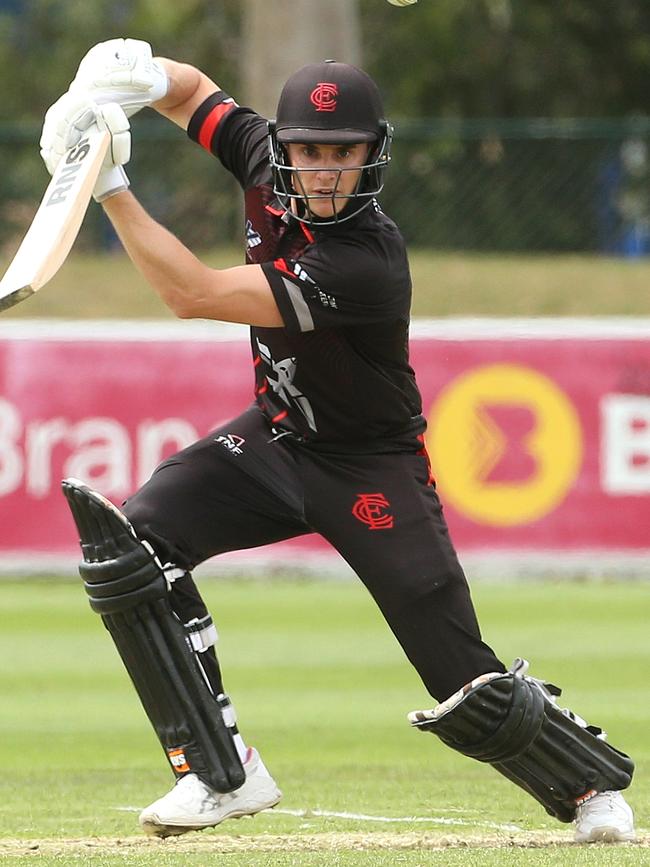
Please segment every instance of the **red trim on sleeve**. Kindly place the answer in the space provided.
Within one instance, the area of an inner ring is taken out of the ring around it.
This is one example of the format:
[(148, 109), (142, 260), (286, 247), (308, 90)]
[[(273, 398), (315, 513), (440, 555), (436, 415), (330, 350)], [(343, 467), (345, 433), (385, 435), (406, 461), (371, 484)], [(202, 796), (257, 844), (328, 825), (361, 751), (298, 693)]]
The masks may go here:
[(293, 275), (293, 272), (289, 268), (286, 262), (283, 258), (279, 258), (274, 260), (273, 264), (276, 269), (281, 271), (287, 274)]
[(225, 115), (236, 106), (233, 102), (217, 104), (209, 113), (202, 124), (198, 139), (198, 143), (207, 150), (211, 151), (211, 145), (214, 134), (219, 124)]
[(254, 357), (253, 363), (256, 368), (259, 364), (260, 364), (262, 360), (260, 356), (258, 355)]

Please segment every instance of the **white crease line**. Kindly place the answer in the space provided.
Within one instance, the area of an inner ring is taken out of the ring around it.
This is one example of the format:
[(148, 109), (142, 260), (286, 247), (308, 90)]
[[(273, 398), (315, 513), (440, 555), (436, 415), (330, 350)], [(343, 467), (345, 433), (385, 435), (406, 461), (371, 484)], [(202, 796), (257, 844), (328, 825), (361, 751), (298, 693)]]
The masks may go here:
[[(271, 808), (260, 812), (270, 815), (284, 815), (307, 819), (314, 817), (333, 818), (381, 823), (420, 823), (474, 827), (479, 826), (496, 830), (511, 832), (522, 832), (523, 830), (520, 826), (486, 821), (470, 820), (434, 816), (426, 817), (417, 816), (411, 817), (389, 817), (347, 812), (342, 812), (314, 809), (287, 809)], [(113, 808), (117, 811), (126, 812), (140, 812), (144, 808), (132, 806), (120, 806)]]
[(322, 810), (294, 810), (273, 808), (263, 812), (295, 816), (301, 818), (320, 817), (335, 818), (382, 823), (423, 823), (464, 826), (481, 826), (504, 831), (522, 831), (522, 827), (512, 824), (503, 824), (492, 822), (457, 819), (446, 817), (387, 817), (353, 813)]

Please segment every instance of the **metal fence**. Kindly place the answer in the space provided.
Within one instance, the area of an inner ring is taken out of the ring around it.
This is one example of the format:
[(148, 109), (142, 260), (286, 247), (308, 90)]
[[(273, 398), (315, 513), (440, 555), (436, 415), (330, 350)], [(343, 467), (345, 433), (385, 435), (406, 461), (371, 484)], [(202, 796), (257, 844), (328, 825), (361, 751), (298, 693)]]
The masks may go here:
[[(650, 118), (620, 120), (406, 120), (396, 123), (393, 163), (382, 199), (383, 208), (396, 219), (410, 245), (442, 250), (513, 252), (579, 252), (629, 256), (650, 255)], [(164, 123), (137, 118), (134, 123), (134, 156), (128, 170), (135, 188), (151, 211), (185, 241), (198, 248), (241, 241), (241, 198), (234, 182), (216, 162), (187, 142), (183, 133)], [(47, 179), (37, 153), (38, 125), (0, 125), (0, 157), (5, 170), (0, 180), (0, 248), (10, 245), (25, 230)], [(88, 247), (110, 245), (115, 239), (99, 208), (91, 208), (80, 242)]]
[(396, 143), (396, 173), (385, 201), (386, 209), (395, 213), (411, 243), (442, 249), (511, 252), (599, 252), (622, 255), (638, 255), (650, 251), (650, 120), (643, 119), (623, 122), (595, 120), (447, 121), (404, 123)]

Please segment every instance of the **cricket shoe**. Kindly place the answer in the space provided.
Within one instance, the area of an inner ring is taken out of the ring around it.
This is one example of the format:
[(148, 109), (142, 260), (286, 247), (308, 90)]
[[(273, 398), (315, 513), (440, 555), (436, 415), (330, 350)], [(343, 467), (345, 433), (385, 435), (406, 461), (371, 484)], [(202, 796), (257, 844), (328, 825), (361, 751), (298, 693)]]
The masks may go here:
[(604, 842), (627, 842), (635, 839), (633, 816), (632, 810), (619, 791), (606, 791), (596, 795), (578, 807), (575, 820), (575, 841), (579, 843)]
[(242, 786), (230, 793), (220, 793), (208, 786), (195, 774), (190, 773), (180, 778), (172, 790), (143, 810), (139, 817), (139, 822), (146, 834), (165, 837), (215, 826), (227, 819), (253, 815), (278, 803), (282, 794), (273, 780), (264, 769), (256, 750), (250, 749), (243, 766), (246, 773), (246, 780)]

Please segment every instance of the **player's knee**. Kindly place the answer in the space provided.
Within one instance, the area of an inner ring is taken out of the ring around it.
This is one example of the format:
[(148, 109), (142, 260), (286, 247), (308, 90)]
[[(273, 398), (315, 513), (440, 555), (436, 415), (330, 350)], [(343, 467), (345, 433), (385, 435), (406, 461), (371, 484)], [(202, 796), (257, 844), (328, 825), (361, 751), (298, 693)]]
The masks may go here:
[(157, 510), (153, 505), (148, 502), (147, 498), (135, 494), (124, 502), (121, 509), (123, 513), (127, 518), (139, 537), (142, 538), (142, 529), (146, 527), (154, 520)]
[[(99, 494), (76, 480), (64, 480), (63, 489), (77, 525), (84, 558), (80, 570), (91, 607), (101, 615), (135, 686), (176, 776), (194, 772), (218, 792), (229, 792), (243, 785), (245, 774), (233, 737), (234, 718), (220, 696), (213, 694), (212, 685), (199, 657), (214, 646), (217, 635), (210, 616), (201, 610), (186, 623), (181, 621), (170, 605), (168, 588), (169, 570), (161, 565), (146, 542), (140, 539), (125, 514)], [(221, 679), (217, 667), (214, 678)], [(213, 656), (213, 669), (218, 664)]]
[(163, 598), (166, 594), (166, 580), (150, 549), (139, 539), (123, 513), (101, 495), (74, 479), (68, 479), (63, 482), (63, 491), (68, 501), (79, 532), (83, 555), (79, 569), (92, 609), (101, 614), (110, 614), (137, 606), (145, 600)]
[(433, 732), (449, 746), (463, 754), (491, 764), (501, 773), (533, 795), (551, 815), (565, 822), (572, 820), (579, 805), (598, 792), (624, 789), (630, 784), (634, 766), (629, 757), (609, 745), (600, 730), (581, 721), (568, 711), (558, 708), (555, 698), (561, 692), (555, 687), (524, 675), (527, 664), (518, 659), (512, 669), (504, 674), (496, 672), (478, 677), (431, 711), (416, 711), (409, 715), (411, 723), (421, 730)]
[(139, 539), (147, 542), (151, 547), (161, 563), (176, 562), (178, 557), (171, 541), (171, 529), (166, 526), (162, 516), (163, 512), (158, 505), (152, 503), (145, 497), (140, 497), (136, 494), (124, 503), (122, 510)]

